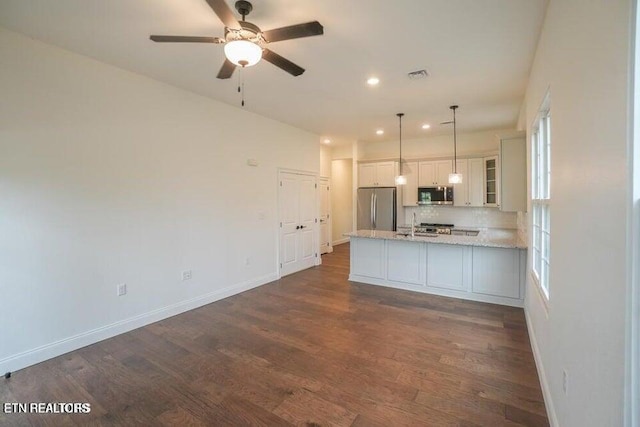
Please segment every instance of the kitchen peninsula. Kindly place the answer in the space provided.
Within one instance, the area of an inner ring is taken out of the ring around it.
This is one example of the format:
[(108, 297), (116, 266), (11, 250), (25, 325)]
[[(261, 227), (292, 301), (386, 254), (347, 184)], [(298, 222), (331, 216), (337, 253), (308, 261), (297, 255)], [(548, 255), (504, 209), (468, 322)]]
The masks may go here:
[(362, 230), (345, 234), (350, 237), (350, 271), (349, 280), (359, 282), (452, 297), (519, 307), (523, 306), (525, 283), (526, 255), (526, 245), (518, 236), (516, 230), (502, 229), (482, 229), (477, 236), (441, 235), (412, 237), (392, 231)]

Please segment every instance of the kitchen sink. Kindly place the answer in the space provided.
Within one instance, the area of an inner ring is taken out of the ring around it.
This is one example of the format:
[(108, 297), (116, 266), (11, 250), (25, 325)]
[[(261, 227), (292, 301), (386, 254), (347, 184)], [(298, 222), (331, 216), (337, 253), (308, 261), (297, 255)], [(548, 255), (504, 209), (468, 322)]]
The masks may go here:
[[(434, 233), (426, 233), (420, 232), (416, 232), (415, 231), (414, 236), (419, 237), (438, 237), (438, 234)], [(407, 237), (410, 237), (412, 233), (398, 232), (397, 231), (396, 235)]]
[(478, 230), (452, 230), (451, 234), (453, 235), (460, 236), (478, 236), (479, 232)]

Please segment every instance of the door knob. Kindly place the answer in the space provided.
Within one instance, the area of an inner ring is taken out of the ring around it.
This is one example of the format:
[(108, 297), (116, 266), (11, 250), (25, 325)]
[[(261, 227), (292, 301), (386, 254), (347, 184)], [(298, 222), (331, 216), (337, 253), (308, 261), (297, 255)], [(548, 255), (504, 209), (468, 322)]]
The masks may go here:
[(296, 230), (297, 230), (301, 228), (300, 226), (296, 226)]
[(300, 229), (303, 229), (307, 227), (302, 225), (301, 224)]

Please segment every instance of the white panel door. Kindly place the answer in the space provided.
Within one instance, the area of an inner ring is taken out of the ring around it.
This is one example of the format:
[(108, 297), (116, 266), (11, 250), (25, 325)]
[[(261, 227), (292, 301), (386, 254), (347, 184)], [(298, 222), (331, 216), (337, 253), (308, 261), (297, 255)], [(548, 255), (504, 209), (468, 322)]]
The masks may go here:
[(299, 243), (298, 233), (299, 229), (298, 218), (298, 204), (300, 187), (297, 175), (281, 173), (280, 178), (279, 201), (280, 215), (280, 257), (281, 269), (286, 270), (294, 268), (298, 261)]
[(328, 178), (321, 178), (319, 184), (318, 193), (319, 191), (320, 205), (319, 221), (320, 225), (320, 253), (324, 254), (332, 251), (331, 242), (331, 234), (330, 201), (330, 186)]
[(282, 276), (308, 268), (315, 265), (317, 249), (316, 244), (316, 215), (317, 211), (316, 196), (316, 178), (312, 175), (306, 175), (284, 172), (280, 172), (279, 198), (280, 232), (280, 267)]

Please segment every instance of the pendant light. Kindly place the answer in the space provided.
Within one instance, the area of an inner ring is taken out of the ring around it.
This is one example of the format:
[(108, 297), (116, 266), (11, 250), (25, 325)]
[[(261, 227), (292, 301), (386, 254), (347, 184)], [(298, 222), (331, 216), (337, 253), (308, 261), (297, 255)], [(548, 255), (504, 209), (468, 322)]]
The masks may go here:
[(404, 113), (397, 113), (399, 120), (399, 170), (400, 174), (395, 177), (395, 185), (406, 185), (407, 181), (406, 177), (402, 173), (402, 118), (404, 115)]
[(453, 112), (453, 117), (454, 139), (454, 154), (453, 173), (449, 174), (448, 180), (449, 184), (458, 184), (462, 183), (462, 178), (463, 180), (462, 174), (457, 173), (457, 146), (456, 123), (456, 110), (458, 107), (457, 105), (453, 105), (449, 107)]

